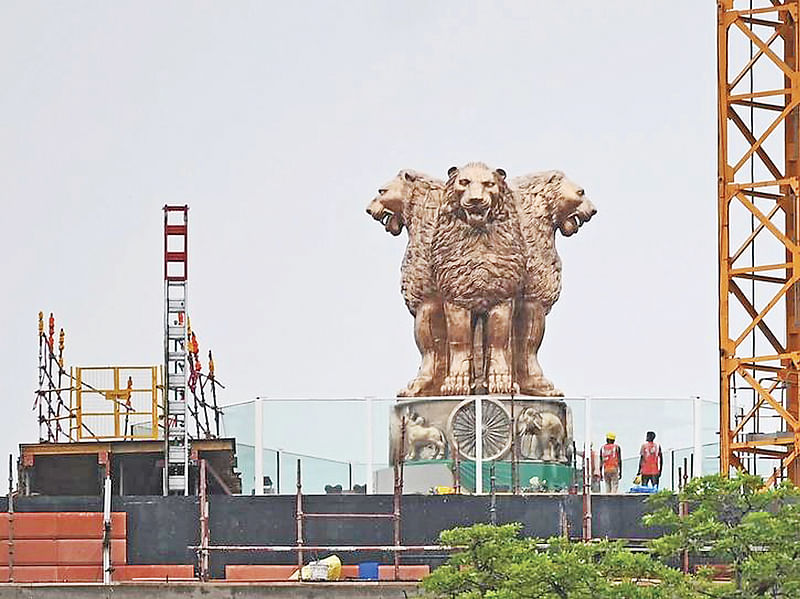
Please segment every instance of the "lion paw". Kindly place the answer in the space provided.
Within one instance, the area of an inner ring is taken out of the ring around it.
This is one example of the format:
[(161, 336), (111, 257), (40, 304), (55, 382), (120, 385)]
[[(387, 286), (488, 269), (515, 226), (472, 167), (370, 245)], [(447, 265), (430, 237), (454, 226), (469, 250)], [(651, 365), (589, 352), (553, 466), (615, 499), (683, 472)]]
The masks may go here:
[(511, 394), (515, 392), (515, 388), (508, 362), (502, 352), (493, 352), (488, 367), (487, 382), (488, 392), (491, 394)]
[(468, 374), (459, 374), (455, 375), (451, 375), (446, 377), (442, 385), (441, 390), (442, 395), (468, 395), (470, 392), (470, 383)]
[(417, 377), (408, 383), (406, 387), (398, 392), (398, 397), (415, 397), (428, 394), (432, 391), (434, 384), (433, 378)]
[(548, 379), (542, 376), (543, 377), (532, 377), (524, 381), (520, 386), (520, 392), (525, 395), (545, 397), (563, 397), (564, 395), (562, 391), (554, 386)]
[(515, 390), (511, 375), (507, 372), (491, 373), (490, 371), (488, 378), (488, 389), (490, 394), (512, 394)]

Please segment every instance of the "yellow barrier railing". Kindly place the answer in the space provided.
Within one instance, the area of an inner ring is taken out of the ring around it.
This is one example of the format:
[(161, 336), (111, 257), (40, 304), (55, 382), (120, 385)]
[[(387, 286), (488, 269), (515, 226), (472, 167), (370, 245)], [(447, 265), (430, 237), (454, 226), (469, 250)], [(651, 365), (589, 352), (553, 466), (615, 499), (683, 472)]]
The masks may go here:
[(76, 367), (74, 374), (74, 392), (71, 396), (71, 411), (74, 418), (69, 437), (79, 440), (106, 440), (113, 439), (124, 440), (157, 439), (159, 435), (159, 386), (157, 366), (103, 366), (99, 367)]

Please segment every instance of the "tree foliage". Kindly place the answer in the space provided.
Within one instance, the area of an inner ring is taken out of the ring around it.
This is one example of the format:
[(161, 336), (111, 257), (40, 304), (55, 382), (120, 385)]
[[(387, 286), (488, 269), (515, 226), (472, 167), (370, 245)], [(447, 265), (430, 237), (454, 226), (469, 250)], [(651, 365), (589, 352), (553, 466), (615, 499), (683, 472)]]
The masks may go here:
[[(645, 523), (664, 528), (665, 534), (650, 543), (655, 555), (666, 559), (676, 557), (686, 550), (694, 560), (725, 566), (730, 571), (731, 583), (700, 585), (705, 596), (742, 599), (759, 598), (800, 598), (800, 490), (786, 482), (774, 489), (764, 489), (762, 478), (744, 473), (728, 478), (716, 475), (691, 480), (677, 497), (665, 491), (652, 497), (650, 501), (653, 512), (645, 517)], [(681, 502), (686, 506), (686, 515), (681, 515), (679, 509)]]
[(423, 581), (423, 588), (430, 597), (460, 599), (490, 598), (495, 599), (613, 599), (688, 599), (693, 596), (681, 573), (653, 559), (647, 553), (635, 553), (625, 550), (620, 542), (601, 541), (593, 543), (578, 543), (557, 537), (544, 541), (519, 537), (520, 525), (510, 524), (496, 527), (482, 524), (466, 528), (458, 528), (443, 532), (440, 537), (442, 543), (465, 548), (454, 554), (448, 564), (437, 569)]
[[(663, 534), (650, 543), (650, 552), (631, 552), (620, 542), (601, 541), (584, 543), (556, 537), (545, 541), (520, 536), (521, 524), (510, 524), (496, 527), (483, 524), (441, 532), (441, 543), (464, 548), (451, 556), (448, 564), (435, 570), (422, 584), (426, 595), (438, 599), (735, 599), (800, 599), (800, 491), (788, 483), (767, 491), (760, 477), (741, 474), (728, 479), (718, 475), (691, 480), (678, 495), (665, 491), (649, 498), (651, 513), (645, 517), (645, 523), (660, 528)], [(694, 564), (705, 563), (696, 574), (685, 574), (676, 568), (686, 551)], [(720, 565), (730, 573), (730, 581), (712, 580)]]

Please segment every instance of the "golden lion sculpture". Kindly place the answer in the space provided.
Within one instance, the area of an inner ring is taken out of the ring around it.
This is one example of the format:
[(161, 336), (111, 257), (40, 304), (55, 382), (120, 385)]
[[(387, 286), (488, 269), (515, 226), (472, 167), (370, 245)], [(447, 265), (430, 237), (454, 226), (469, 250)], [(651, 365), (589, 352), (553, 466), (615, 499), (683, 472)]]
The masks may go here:
[(422, 357), (419, 373), (398, 396), (458, 395), (481, 391), (548, 396), (563, 395), (543, 375), (537, 354), (542, 341), (545, 318), (561, 291), (561, 264), (555, 246), (555, 230), (568, 237), (597, 212), (582, 190), (559, 171), (548, 171), (519, 177), (506, 184), (503, 169), (492, 170), (482, 163), (471, 163), (461, 168), (450, 168), (447, 183), (411, 170), (404, 170), (381, 188), (366, 210), (393, 235), (399, 235), (405, 226), (409, 238), (402, 268), (402, 294), (415, 320), (415, 338)]
[(559, 297), (561, 289), (561, 261), (556, 249), (555, 238), (557, 229), (568, 238), (596, 214), (595, 206), (587, 199), (583, 189), (571, 181), (560, 171), (546, 171), (515, 178), (511, 183), (515, 197), (521, 231), (525, 240), (526, 254), (526, 266), (525, 285), (515, 305), (514, 353), (515, 359), (515, 379), (523, 394), (545, 396), (559, 396), (563, 395), (543, 374), (538, 358), (538, 352), (544, 336), (546, 316)]
[[(493, 170), (483, 163), (470, 163), (460, 168), (450, 168), (432, 242), (431, 255), (432, 272), (442, 299), (445, 317), (448, 346), (448, 371), (440, 391), (444, 395), (465, 395), (472, 392), (477, 372), (482, 370), (489, 393), (508, 394), (514, 392), (512, 371), (511, 332), (514, 299), (522, 288), (525, 269), (525, 254), (513, 196), (505, 181), (506, 173), (501, 169)], [(473, 361), (473, 347), (477, 332), (482, 330), (481, 346), (488, 348), (480, 366)]]
[(410, 170), (401, 170), (396, 177), (383, 185), (367, 209), (367, 213), (384, 225), (386, 231), (397, 236), (405, 226), (408, 232), (408, 243), (401, 270), (401, 291), (408, 309), (415, 319), (414, 335), (422, 359), (418, 374), (397, 396), (407, 397), (439, 395), (446, 366), (446, 331), (440, 296), (432, 276), (430, 261), (431, 241), (437, 218), (444, 188), (444, 182)]

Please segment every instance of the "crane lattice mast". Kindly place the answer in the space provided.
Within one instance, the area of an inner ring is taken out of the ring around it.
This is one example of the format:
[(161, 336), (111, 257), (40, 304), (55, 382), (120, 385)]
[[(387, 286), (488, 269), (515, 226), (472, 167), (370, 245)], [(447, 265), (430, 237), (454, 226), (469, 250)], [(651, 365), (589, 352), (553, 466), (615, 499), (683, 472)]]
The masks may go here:
[(735, 467), (765, 476), (769, 485), (786, 478), (800, 484), (800, 405), (798, 387), (800, 368), (800, 267), (799, 219), (800, 165), (798, 154), (798, 106), (800, 102), (800, 72), (798, 68), (798, 23), (800, 0), (718, 0), (718, 140), (720, 411), (720, 470), (726, 475)]

